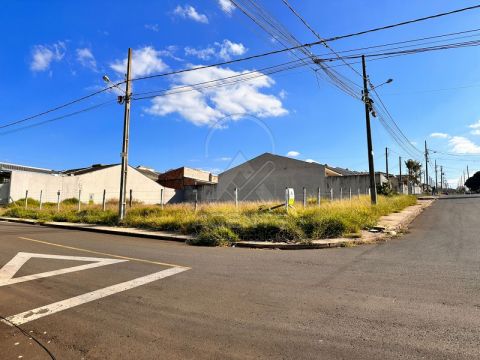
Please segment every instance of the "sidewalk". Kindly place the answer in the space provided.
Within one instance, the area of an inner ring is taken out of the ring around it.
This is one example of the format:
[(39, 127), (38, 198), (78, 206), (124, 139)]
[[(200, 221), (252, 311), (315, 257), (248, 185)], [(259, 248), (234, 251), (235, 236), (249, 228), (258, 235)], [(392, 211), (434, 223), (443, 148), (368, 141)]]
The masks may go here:
[[(417, 204), (409, 207), (400, 212), (381, 217), (378, 224), (373, 231), (361, 230), (361, 238), (341, 238), (313, 240), (308, 243), (265, 242), (253, 241), (239, 241), (233, 246), (238, 247), (264, 249), (282, 249), (286, 250), (330, 248), (339, 247), (345, 247), (368, 243), (372, 243), (384, 240), (389, 237), (395, 236), (399, 232), (405, 230), (412, 221), (427, 207), (433, 203), (435, 199), (419, 200)], [(95, 232), (100, 233), (138, 237), (180, 242), (184, 242), (195, 237), (193, 236), (161, 231), (152, 231), (134, 228), (107, 226), (88, 224), (61, 222), (45, 222), (37, 220), (0, 217), (0, 221), (4, 221), (60, 228), (65, 229)]]

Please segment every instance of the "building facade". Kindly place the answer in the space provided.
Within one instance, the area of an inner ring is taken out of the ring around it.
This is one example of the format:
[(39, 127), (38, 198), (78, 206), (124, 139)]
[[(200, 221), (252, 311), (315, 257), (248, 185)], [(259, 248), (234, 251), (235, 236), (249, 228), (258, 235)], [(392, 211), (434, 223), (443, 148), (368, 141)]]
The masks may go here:
[(269, 153), (265, 153), (242, 164), (232, 168), (220, 174), (217, 187), (217, 201), (231, 201), (235, 200), (235, 189), (237, 189), (239, 201), (284, 201), (286, 188), (293, 188), (297, 199), (300, 199), (303, 195), (303, 188), (305, 188), (308, 196), (316, 196), (319, 187), (324, 186), (325, 180), (325, 166), (317, 163), (312, 163), (273, 154)]
[[(56, 202), (60, 197), (60, 201), (70, 198), (75, 198), (87, 203), (101, 204), (105, 193), (106, 200), (118, 200), (120, 188), (120, 172), (121, 168), (120, 164), (104, 165), (93, 165), (89, 167), (58, 172), (52, 170), (35, 168), (10, 164), (0, 164), (0, 203), (4, 204), (27, 197), (37, 200), (41, 197), (43, 202)], [(135, 168), (130, 166), (127, 178), (127, 198), (132, 197), (132, 201), (136, 201), (147, 204), (159, 204), (163, 198), (163, 203), (170, 203), (175, 196), (175, 190), (162, 186)]]

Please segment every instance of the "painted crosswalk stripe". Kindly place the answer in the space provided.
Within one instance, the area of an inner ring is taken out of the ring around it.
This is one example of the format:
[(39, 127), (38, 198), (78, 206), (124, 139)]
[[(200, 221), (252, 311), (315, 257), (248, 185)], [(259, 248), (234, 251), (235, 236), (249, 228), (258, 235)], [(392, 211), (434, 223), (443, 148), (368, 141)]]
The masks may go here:
[(174, 267), (169, 269), (164, 270), (148, 275), (97, 290), (44, 306), (39, 307), (35, 309), (27, 311), (8, 317), (5, 323), (9, 325), (20, 325), (73, 307), (97, 300), (117, 293), (131, 289), (183, 272), (188, 270), (188, 268), (178, 267)]

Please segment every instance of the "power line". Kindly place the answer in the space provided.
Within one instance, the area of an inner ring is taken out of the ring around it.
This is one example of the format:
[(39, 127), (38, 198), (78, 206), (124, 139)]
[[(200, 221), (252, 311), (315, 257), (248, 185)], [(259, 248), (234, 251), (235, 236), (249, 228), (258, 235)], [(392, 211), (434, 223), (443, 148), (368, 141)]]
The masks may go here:
[[(418, 42), (422, 41), (442, 38), (454, 36), (459, 35), (468, 34), (480, 31), (480, 28), (474, 28), (476, 29), (471, 29), (457, 32), (441, 34), (425, 37), (418, 38), (407, 40), (388, 43), (377, 45), (373, 45), (359, 48), (343, 50), (335, 51), (339, 54), (342, 54), (367, 50), (395, 45), (400, 45), (414, 42)], [(477, 35), (471, 35), (456, 38), (454, 39), (458, 39), (468, 37), (479, 36)], [(319, 56), (329, 55), (327, 53), (318, 55)], [(428, 44), (429, 42), (423, 43)]]
[[(136, 78), (131, 80), (134, 81), (143, 80), (152, 78), (168, 76), (197, 70), (214, 67), (222, 66), (255, 59), (271, 55), (278, 54), (294, 50), (308, 48), (325, 43), (370, 33), (419, 22), (432, 19), (480, 8), (480, 5), (476, 5), (433, 15), (384, 26), (357, 32), (339, 36), (337, 36), (309, 43), (301, 44), (286, 48), (235, 59), (197, 67), (150, 75)], [(109, 87), (92, 93), (47, 110), (7, 124), (5, 125), (9, 126), (25, 122), (58, 110), (74, 104), (104, 92), (109, 90), (118, 85), (125, 83), (124, 81), (115, 84)]]
[(287, 0), (282, 0), (283, 2), (289, 9), (307, 28), (321, 41), (323, 41), (323, 45), (336, 55), (338, 59), (342, 60), (352, 71), (358, 75), (358, 76), (363, 77), (363, 75), (357, 70), (340, 57), (340, 56), (333, 48), (329, 46), (325, 40), (321, 37), (295, 9), (291, 6)]
[(375, 32), (388, 29), (420, 22), (423, 21), (442, 17), (463, 12), (478, 9), (480, 8), (480, 4), (472, 6), (441, 13), (419, 18), (401, 22), (393, 24), (375, 28), (344, 35), (338, 36), (333, 37), (325, 39), (325, 41), (329, 42), (338, 40), (357, 36)]
[[(60, 120), (80, 114), (86, 112), (93, 110), (98, 108), (115, 102), (115, 100), (111, 100), (98, 104), (73, 112), (63, 115), (34, 124), (25, 126), (12, 130), (0, 132), (0, 136), (5, 135), (27, 129), (39, 126), (56, 121)], [(1, 127), (4, 128), (12, 126), (17, 125), (16, 123), (7, 124)]]
[(101, 90), (92, 93), (87, 95), (73, 100), (63, 104), (37, 114), (18, 120), (2, 125), (0, 125), (0, 129), (4, 128), (25, 122), (47, 114), (69, 106), (87, 99), (104, 92), (110, 90), (120, 84), (125, 83), (122, 81)]
[[(374, 57), (372, 58), (381, 57), (393, 57), (420, 53), (434, 51), (453, 49), (459, 48), (480, 46), (480, 40), (471, 40), (473, 41), (459, 42), (446, 44), (434, 46), (426, 47), (422, 47), (411, 49), (398, 51), (374, 52), (344, 56), (341, 58), (350, 60), (353, 59), (359, 59), (363, 55), (367, 58)], [(334, 62), (339, 60), (336, 58), (324, 58), (320, 60), (323, 62)]]
[[(268, 67), (273, 70), (263, 72), (257, 71), (251, 71), (246, 73), (238, 74), (226, 77), (193, 84), (183, 85), (167, 89), (147, 92), (142, 94), (153, 94), (141, 97), (134, 97), (133, 100), (141, 100), (154, 98), (160, 96), (166, 96), (174, 94), (195, 91), (232, 85), (242, 82), (249, 81), (260, 77), (264, 77), (269, 75), (294, 69), (305, 66), (305, 64), (300, 62), (300, 59), (287, 63), (271, 67)], [(290, 64), (290, 66), (282, 67), (280, 66)], [(253, 75), (249, 77), (245, 77), (248, 75)], [(217, 83), (222, 81), (224, 83)], [(227, 81), (228, 80), (234, 80), (232, 81)]]

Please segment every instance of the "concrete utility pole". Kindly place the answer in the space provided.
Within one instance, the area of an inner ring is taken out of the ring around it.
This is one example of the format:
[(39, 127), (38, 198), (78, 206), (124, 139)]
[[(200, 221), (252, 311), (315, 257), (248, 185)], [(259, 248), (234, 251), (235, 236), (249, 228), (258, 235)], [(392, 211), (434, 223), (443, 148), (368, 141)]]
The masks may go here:
[(399, 158), (399, 192), (403, 193), (403, 189), (402, 176), (402, 159), (400, 155)]
[(435, 159), (435, 187), (438, 191), (438, 184), (437, 169), (437, 162)]
[(363, 99), (365, 106), (366, 128), (367, 136), (368, 158), (369, 166), (370, 188), (371, 204), (376, 206), (377, 202), (377, 196), (374, 165), (373, 149), (371, 131), (370, 117), (371, 105), (371, 101), (369, 97), (368, 88), (368, 79), (366, 71), (366, 64), (365, 57), (366, 56), (362, 55), (363, 81), (364, 90), (363, 91)]
[(427, 143), (425, 139), (425, 182), (427, 186), (427, 191), (428, 189), (428, 178), (429, 180), (428, 173), (428, 154)]
[(441, 190), (443, 190), (443, 174), (444, 176), (443, 170), (443, 166), (440, 166), (441, 178)]
[(470, 178), (469, 171), (469, 167), (467, 164), (467, 178)]
[(385, 150), (386, 166), (386, 171), (387, 183), (389, 180), (389, 175), (388, 158), (388, 147), (386, 147)]
[(130, 114), (131, 80), (131, 65), (132, 51), (130, 47), (128, 50), (127, 66), (126, 83), (126, 93), (124, 97), (124, 102), (125, 106), (124, 113), (124, 117), (123, 140), (121, 158), (121, 172), (120, 185), (119, 208), (119, 219), (123, 220), (125, 216), (126, 206), (126, 190), (127, 184), (128, 162), (129, 131), (130, 125)]

